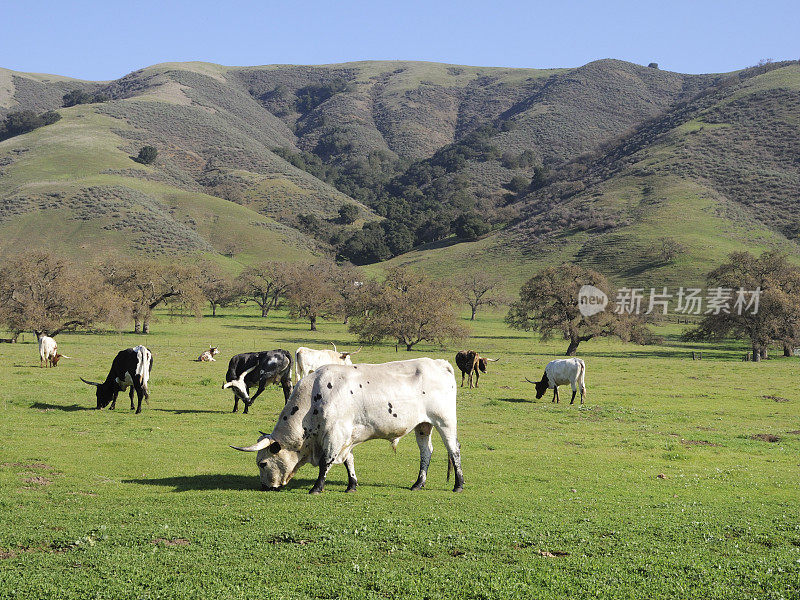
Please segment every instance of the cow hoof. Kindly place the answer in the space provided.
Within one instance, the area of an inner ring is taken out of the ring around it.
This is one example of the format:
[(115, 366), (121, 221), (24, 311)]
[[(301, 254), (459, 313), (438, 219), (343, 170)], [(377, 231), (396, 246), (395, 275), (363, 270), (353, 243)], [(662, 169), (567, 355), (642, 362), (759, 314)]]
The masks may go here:
[(317, 488), (312, 488), (309, 492), (309, 494), (313, 495), (317, 495), (323, 492), (322, 491), (322, 490)]
[(355, 486), (350, 486), (344, 491), (347, 493), (355, 493), (357, 489), (357, 487)]
[(459, 493), (463, 491), (463, 487), (461, 486), (455, 486), (453, 490), (454, 493)]
[(424, 483), (420, 484), (415, 483), (410, 489), (412, 490), (410, 491), (418, 491), (423, 489), (425, 484)]

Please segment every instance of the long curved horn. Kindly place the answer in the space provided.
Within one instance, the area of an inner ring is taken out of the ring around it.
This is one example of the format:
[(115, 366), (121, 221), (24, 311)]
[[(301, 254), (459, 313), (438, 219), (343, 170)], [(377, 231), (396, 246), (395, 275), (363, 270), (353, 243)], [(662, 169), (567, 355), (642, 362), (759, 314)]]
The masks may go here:
[(87, 384), (100, 387), (98, 386), (102, 385), (99, 383), (88, 381), (81, 377), (80, 376), (81, 381), (82, 381)]
[(249, 452), (255, 452), (267, 447), (273, 442), (270, 436), (265, 436), (257, 442), (251, 446), (245, 447), (229, 446), (232, 448), (240, 451)]
[(345, 356), (350, 356), (359, 353), (362, 349), (364, 347), (359, 347), (359, 349), (355, 351), (349, 352), (343, 352), (342, 355)]
[(526, 381), (527, 381), (532, 384), (535, 385), (536, 385), (536, 382), (534, 382), (530, 380), (526, 377), (525, 376)]
[(268, 436), (271, 435), (264, 432), (259, 430), (259, 433), (263, 436)]
[(496, 362), (500, 360), (499, 358), (495, 359), (492, 359), (486, 358), (487, 361), (492, 362)]
[(335, 353), (336, 352), (338, 352), (337, 348), (334, 342), (329, 342), (333, 345)]

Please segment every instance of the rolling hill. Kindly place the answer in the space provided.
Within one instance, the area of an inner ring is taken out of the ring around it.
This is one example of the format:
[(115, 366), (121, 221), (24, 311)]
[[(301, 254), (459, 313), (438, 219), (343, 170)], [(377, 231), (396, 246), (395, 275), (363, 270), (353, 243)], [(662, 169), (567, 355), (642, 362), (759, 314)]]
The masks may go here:
[[(485, 264), (506, 275), (512, 288), (539, 266), (569, 259), (599, 269), (619, 282), (697, 283), (707, 269), (734, 248), (779, 248), (797, 254), (800, 67), (796, 62), (765, 65), (730, 74), (684, 75), (613, 60), (601, 60), (573, 69), (503, 69), (402, 61), (377, 61), (315, 66), (229, 67), (207, 63), (168, 63), (141, 69), (113, 82), (93, 82), (0, 70), (0, 118), (19, 110), (59, 110), (59, 122), (0, 142), (0, 254), (12, 253), (29, 240), (79, 256), (113, 252), (213, 256), (234, 268), (259, 257), (305, 259), (340, 248), (362, 228), (388, 248), (381, 257), (400, 254), (387, 263), (416, 265), (443, 275)], [(474, 242), (452, 236), (459, 215), (477, 215), (491, 231)], [(665, 236), (681, 244), (678, 257), (665, 262), (653, 257), (652, 247)], [(108, 100), (62, 108), (62, 95), (77, 88)], [(338, 208), (349, 202), (358, 205), (360, 218), (350, 225), (337, 223)], [(159, 148), (156, 163), (146, 166), (131, 160), (145, 144)], [(313, 227), (296, 218), (300, 213), (316, 220)]]

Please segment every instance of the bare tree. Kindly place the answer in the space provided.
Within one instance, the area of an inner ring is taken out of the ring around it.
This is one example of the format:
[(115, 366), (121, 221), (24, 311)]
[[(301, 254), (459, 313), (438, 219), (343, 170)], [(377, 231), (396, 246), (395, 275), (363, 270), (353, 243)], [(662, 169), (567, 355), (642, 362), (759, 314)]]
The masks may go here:
[(478, 309), (482, 307), (494, 307), (508, 303), (508, 299), (501, 292), (502, 279), (498, 276), (493, 275), (482, 272), (470, 272), (456, 282), (454, 286), (460, 293), (471, 309), (471, 320), (474, 320)]
[(294, 267), (285, 262), (275, 261), (265, 261), (252, 266), (244, 270), (238, 278), (244, 296), (258, 305), (261, 309), (261, 317), (267, 317), (271, 309), (278, 306), (280, 298), (286, 294), (289, 284), (294, 276)]
[(242, 296), (242, 291), (240, 286), (228, 273), (224, 271), (217, 265), (213, 263), (206, 263), (201, 266), (200, 271), (200, 285), (204, 298), (209, 302), (212, 312), (212, 316), (216, 316), (216, 309), (219, 307), (225, 307), (236, 303)]
[(673, 237), (667, 236), (660, 238), (647, 249), (647, 252), (653, 261), (662, 264), (667, 264), (673, 261), (678, 256), (686, 251), (686, 247)]
[(300, 265), (295, 267), (295, 275), (288, 287), (287, 294), (287, 301), (290, 317), (297, 319), (308, 319), (311, 331), (316, 331), (318, 319), (330, 317), (337, 314), (339, 296), (331, 279), (331, 273), (328, 262), (312, 265)]
[(112, 291), (95, 271), (83, 270), (61, 258), (49, 253), (38, 252), (10, 258), (0, 269), (0, 321), (17, 336), (24, 331), (33, 331), (38, 337), (45, 335), (53, 337), (62, 332), (92, 326), (109, 318), (117, 302)]
[(643, 343), (649, 339), (650, 333), (643, 321), (635, 315), (617, 314), (609, 310), (590, 316), (584, 316), (579, 309), (578, 293), (583, 285), (591, 285), (599, 289), (609, 297), (614, 297), (606, 277), (597, 272), (576, 265), (564, 264), (559, 266), (546, 268), (530, 279), (521, 287), (519, 299), (511, 305), (505, 321), (513, 328), (527, 331), (531, 330), (539, 332), (543, 341), (550, 339), (556, 334), (561, 335), (570, 342), (565, 355), (571, 356), (576, 354), (579, 344), (597, 337), (615, 336), (625, 341)]
[(203, 298), (199, 283), (199, 270), (194, 267), (188, 267), (176, 264), (166, 265), (157, 262), (138, 259), (125, 261), (117, 259), (106, 264), (103, 269), (106, 275), (106, 279), (128, 303), (134, 322), (134, 333), (149, 333), (153, 310), (160, 305), (169, 302), (190, 308), (198, 312)]
[(386, 338), (395, 340), (409, 351), (417, 344), (423, 341), (438, 343), (462, 339), (468, 334), (467, 329), (460, 324), (453, 300), (458, 295), (447, 286), (433, 281), (423, 273), (397, 267), (389, 272), (385, 281), (370, 287), (359, 304), (360, 314), (352, 320), (349, 330), (358, 335), (362, 343), (375, 343)]

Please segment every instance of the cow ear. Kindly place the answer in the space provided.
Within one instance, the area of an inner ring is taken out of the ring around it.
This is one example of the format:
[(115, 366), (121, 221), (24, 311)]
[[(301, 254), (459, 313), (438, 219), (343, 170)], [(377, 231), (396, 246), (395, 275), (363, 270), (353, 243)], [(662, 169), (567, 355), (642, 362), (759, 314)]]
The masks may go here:
[(277, 442), (273, 442), (269, 447), (268, 446), (269, 450), (272, 454), (277, 454), (281, 449), (281, 444)]

